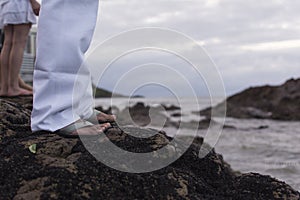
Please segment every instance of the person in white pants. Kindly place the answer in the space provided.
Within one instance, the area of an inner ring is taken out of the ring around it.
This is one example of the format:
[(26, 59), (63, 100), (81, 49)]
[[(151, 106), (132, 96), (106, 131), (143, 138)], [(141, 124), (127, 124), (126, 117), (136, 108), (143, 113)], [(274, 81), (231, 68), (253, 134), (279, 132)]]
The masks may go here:
[[(40, 131), (48, 131), (55, 132), (64, 136), (75, 136), (88, 134), (98, 134), (110, 127), (110, 123), (104, 123), (114, 121), (115, 116), (105, 114), (92, 109), (93, 101), (91, 79), (89, 69), (85, 66), (81, 67), (84, 58), (84, 54), (90, 45), (94, 30), (97, 18), (98, 0), (43, 0), (41, 6), (40, 16), (38, 24), (37, 49), (37, 54), (34, 72), (33, 84), (34, 92), (33, 107), (31, 119), (31, 127), (33, 132)], [(77, 75), (79, 77), (80, 83), (80, 87), (76, 87), (77, 90), (73, 91)], [(81, 66), (80, 74), (77, 73)], [(72, 94), (76, 91), (76, 95)], [(98, 120), (100, 124), (96, 123)]]

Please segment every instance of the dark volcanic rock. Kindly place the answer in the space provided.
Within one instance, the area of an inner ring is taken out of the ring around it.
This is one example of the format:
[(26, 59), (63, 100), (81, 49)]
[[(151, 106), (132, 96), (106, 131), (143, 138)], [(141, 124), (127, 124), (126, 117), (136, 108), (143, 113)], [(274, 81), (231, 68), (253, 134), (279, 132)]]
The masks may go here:
[(179, 117), (184, 116), (180, 113), (174, 113), (170, 115), (173, 117)]
[(166, 111), (171, 111), (178, 110), (182, 109), (178, 106), (173, 105), (167, 106), (168, 105), (163, 105), (163, 107), (164, 107)]
[(117, 113), (116, 113), (118, 117), (117, 122), (118, 120), (118, 124), (125, 125), (126, 125), (150, 126), (149, 125), (160, 127), (171, 126), (170, 118), (165, 115), (167, 114), (164, 114), (164, 108), (159, 105), (156, 107), (150, 106), (145, 104), (141, 102), (139, 102), (134, 105), (130, 107), (127, 107), (123, 110)]
[[(267, 119), (290, 120), (300, 120), (300, 79), (295, 80), (291, 79), (284, 84), (280, 86), (266, 86), (251, 88), (230, 97), (225, 101), (213, 108), (216, 113), (220, 113), (224, 107), (225, 102), (227, 105), (227, 116), (231, 117), (240, 118), (262, 118)], [(211, 107), (206, 109), (200, 112), (201, 115), (210, 116), (211, 114)]]
[[(146, 126), (165, 127), (173, 127), (178, 128), (180, 122), (176, 121), (172, 121), (170, 117), (168, 117), (167, 111), (181, 110), (179, 109), (181, 108), (174, 105), (167, 106), (163, 104), (151, 105), (146, 105), (142, 102), (138, 102), (133, 105), (122, 110), (120, 110), (116, 107), (110, 107), (105, 110), (100, 106), (95, 108), (98, 110), (107, 113), (112, 113), (118, 116), (117, 121), (119, 125), (136, 125), (144, 127)], [(179, 112), (171, 114), (171, 117), (180, 117), (183, 115)]]
[[(258, 174), (236, 174), (223, 159), (221, 155), (212, 150), (205, 158), (200, 159), (197, 154), (201, 146), (205, 147), (201, 138), (196, 138), (193, 143), (180, 159), (165, 168), (152, 172), (140, 174), (125, 173), (110, 168), (98, 161), (89, 153), (79, 139), (67, 139), (51, 133), (43, 132), (33, 134), (30, 130), (29, 124), (30, 120), (30, 111), (27, 106), (23, 106), (24, 99), (20, 98), (13, 100), (1, 100), (0, 117), (0, 199), (290, 199), (288, 200), (299, 199), (299, 193), (286, 184), (271, 177)], [(133, 152), (147, 152), (156, 150), (167, 144), (172, 138), (168, 137), (163, 133), (151, 129), (127, 128), (122, 131), (116, 128), (112, 128), (105, 134), (113, 143), (126, 150)], [(129, 136), (130, 131), (141, 134), (155, 133), (156, 135), (143, 139)], [(29, 152), (29, 146), (36, 143), (36, 153)], [(100, 144), (108, 141), (101, 139)]]

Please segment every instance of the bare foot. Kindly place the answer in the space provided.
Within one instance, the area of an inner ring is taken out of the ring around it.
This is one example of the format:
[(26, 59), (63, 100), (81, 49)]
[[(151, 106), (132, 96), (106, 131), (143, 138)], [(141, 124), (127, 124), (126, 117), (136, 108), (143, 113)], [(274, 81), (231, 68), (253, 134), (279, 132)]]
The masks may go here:
[(98, 114), (97, 115), (97, 120), (100, 122), (114, 122), (116, 119), (116, 117), (117, 116), (108, 114), (101, 112)]
[(103, 123), (105, 124), (100, 124), (86, 127), (78, 129), (78, 130), (72, 132), (71, 134), (74, 135), (98, 135), (102, 133), (106, 130), (112, 126), (108, 123)]
[(25, 89), (29, 91), (33, 91), (33, 90), (32, 86), (29, 85), (25, 83), (23, 79), (19, 76), (18, 79), (19, 87)]
[[(82, 120), (78, 120), (78, 121), (71, 124), (55, 132), (59, 135), (68, 138), (77, 138), (80, 136), (78, 135), (87, 136), (96, 136), (102, 133), (106, 130), (111, 127), (110, 123), (106, 123), (102, 124), (94, 125), (86, 121)], [(81, 128), (79, 127), (80, 125), (81, 127)], [(78, 125), (78, 129), (77, 127)]]
[(28, 96), (33, 94), (32, 91), (27, 90), (25, 89), (19, 88), (17, 89), (8, 89), (8, 90), (7, 94), (3, 94), (6, 96), (10, 97), (23, 96)]

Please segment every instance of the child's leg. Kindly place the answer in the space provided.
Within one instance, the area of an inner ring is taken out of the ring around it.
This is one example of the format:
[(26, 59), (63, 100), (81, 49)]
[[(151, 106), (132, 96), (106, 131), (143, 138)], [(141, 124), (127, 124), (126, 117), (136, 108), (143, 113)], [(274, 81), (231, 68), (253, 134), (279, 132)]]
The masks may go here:
[(13, 33), (13, 27), (12, 25), (8, 25), (4, 27), (4, 29), (5, 39), (1, 53), (1, 60), (0, 58), (1, 64), (0, 63), (1, 71), (1, 86), (0, 95), (8, 95), (9, 79), (9, 75), (8, 77), (9, 71), (9, 58), (11, 50), (12, 45)]

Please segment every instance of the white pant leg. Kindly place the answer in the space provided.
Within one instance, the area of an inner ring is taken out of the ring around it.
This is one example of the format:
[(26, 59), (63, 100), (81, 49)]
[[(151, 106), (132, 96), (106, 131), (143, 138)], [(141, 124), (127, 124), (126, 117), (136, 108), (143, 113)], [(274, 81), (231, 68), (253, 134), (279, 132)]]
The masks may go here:
[[(77, 87), (75, 98), (73, 94), (74, 84), (79, 69), (84, 59), (84, 54), (87, 50), (91, 41), (96, 23), (98, 6), (98, 0), (43, 0), (38, 26), (37, 47), (37, 56), (33, 82), (34, 92), (33, 109), (31, 119), (31, 125), (32, 131), (46, 130), (49, 131), (55, 131), (72, 123), (82, 117), (91, 115), (93, 102), (90, 73), (87, 67), (82, 70), (80, 75), (80, 87)], [(74, 111), (72, 105), (80, 105), (81, 110)]]

